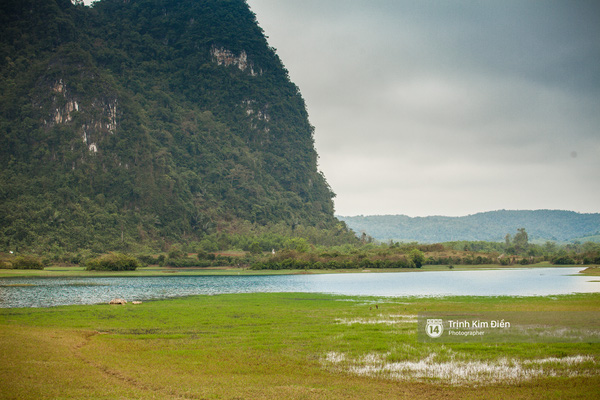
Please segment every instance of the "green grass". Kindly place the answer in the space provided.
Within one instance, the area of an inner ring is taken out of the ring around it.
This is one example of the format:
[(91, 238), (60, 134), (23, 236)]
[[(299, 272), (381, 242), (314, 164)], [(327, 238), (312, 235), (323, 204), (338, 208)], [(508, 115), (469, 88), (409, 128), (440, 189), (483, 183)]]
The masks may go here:
[(600, 276), (600, 267), (596, 266), (591, 266), (581, 271), (581, 273), (592, 276)]
[[(0, 399), (79, 399), (248, 398), (336, 399), (423, 398), (597, 398), (600, 385), (600, 344), (430, 344), (417, 342), (414, 316), (423, 311), (600, 311), (600, 294), (521, 298), (499, 297), (378, 298), (289, 293), (285, 294), (242, 294), (192, 297), (122, 306), (97, 305), (31, 309), (0, 309)], [(542, 360), (543, 374), (512, 382), (454, 382), (441, 378), (401, 377), (376, 369), (398, 363), (416, 363), (433, 359), (433, 364), (458, 368), (486, 363), (493, 367), (504, 361), (518, 365)], [(555, 360), (572, 359), (584, 355), (583, 361), (570, 365)], [(371, 374), (359, 373), (366, 368), (375, 371)]]

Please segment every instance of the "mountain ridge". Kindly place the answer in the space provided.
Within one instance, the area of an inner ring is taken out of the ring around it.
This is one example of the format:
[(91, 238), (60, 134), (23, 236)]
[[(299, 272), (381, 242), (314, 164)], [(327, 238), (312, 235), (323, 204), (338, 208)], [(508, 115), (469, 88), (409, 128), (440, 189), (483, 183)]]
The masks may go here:
[(507, 234), (513, 235), (520, 228), (525, 228), (532, 241), (547, 241), (568, 242), (576, 240), (600, 240), (593, 237), (600, 234), (600, 213), (581, 213), (564, 210), (541, 210), (500, 210), (476, 213), (460, 217), (430, 216), (426, 217), (411, 217), (403, 215), (337, 216), (341, 220), (345, 222), (351, 229), (358, 233), (364, 232), (377, 240), (414, 241), (426, 243), (432, 243), (454, 241), (503, 241)]

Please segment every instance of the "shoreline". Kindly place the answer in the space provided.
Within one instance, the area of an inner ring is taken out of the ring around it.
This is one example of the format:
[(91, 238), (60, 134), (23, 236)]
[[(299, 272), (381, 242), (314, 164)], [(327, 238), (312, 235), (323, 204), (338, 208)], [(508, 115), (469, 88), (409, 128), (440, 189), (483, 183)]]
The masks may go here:
[[(250, 269), (243, 275), (220, 269), (221, 274), (188, 274), (121, 275), (84, 271), (85, 275), (71, 276), (33, 276), (0, 278), (0, 286), (7, 295), (14, 293), (14, 300), (4, 300), (0, 308), (42, 308), (80, 304), (103, 304), (115, 298), (121, 298), (130, 301), (151, 301), (200, 295), (213, 295), (243, 293), (310, 293), (333, 294), (394, 298), (444, 298), (450, 296), (475, 297), (553, 297), (559, 295), (586, 293), (600, 294), (600, 288), (591, 275), (580, 274), (580, 267), (561, 267), (554, 268), (506, 268), (504, 272), (497, 269), (472, 269), (455, 275), (449, 270), (428, 270), (433, 274), (417, 274), (399, 275), (397, 271), (378, 271), (380, 275), (372, 272), (342, 271), (337, 274), (308, 274), (304, 271), (290, 275), (290, 271), (280, 271), (288, 274), (255, 274)], [(547, 284), (512, 290), (512, 284), (498, 289), (493, 286), (494, 278), (503, 276), (517, 285), (524, 279), (545, 279)], [(52, 290), (54, 286), (66, 288), (59, 300), (55, 299)], [(479, 289), (467, 289), (463, 286), (465, 282), (476, 285)], [(455, 281), (458, 291), (448, 288), (447, 283)], [(22, 288), (38, 286), (43, 289), (30, 290)], [(353, 289), (347, 291), (343, 283)], [(356, 285), (360, 285), (362, 289), (356, 290)], [(97, 285), (107, 287), (98, 289)], [(568, 282), (577, 282), (575, 286)]]
[(392, 273), (417, 272), (503, 270), (530, 269), (541, 268), (572, 268), (581, 267), (579, 273), (591, 276), (600, 276), (600, 267), (596, 265), (555, 265), (545, 262), (526, 266), (516, 265), (504, 266), (487, 264), (481, 265), (457, 265), (450, 269), (447, 265), (427, 265), (420, 268), (370, 269), (330, 269), (326, 270), (318, 269), (307, 269), (255, 270), (247, 268), (231, 267), (213, 267), (197, 268), (191, 267), (181, 268), (150, 266), (131, 271), (87, 271), (84, 267), (74, 266), (65, 267), (57, 266), (46, 267), (42, 270), (32, 270), (0, 269), (0, 279), (9, 278), (47, 277), (51, 278), (64, 277), (147, 277), (158, 276), (162, 277), (169, 276), (236, 276), (240, 275), (255, 276), (282, 275), (331, 274), (364, 273)]

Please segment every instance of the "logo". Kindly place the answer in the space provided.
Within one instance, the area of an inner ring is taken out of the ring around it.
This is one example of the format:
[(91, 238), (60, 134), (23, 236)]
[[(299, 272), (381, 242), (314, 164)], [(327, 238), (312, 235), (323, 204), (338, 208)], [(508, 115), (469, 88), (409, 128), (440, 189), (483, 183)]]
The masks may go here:
[(427, 323), (425, 328), (426, 332), (427, 335), (432, 338), (439, 338), (442, 334), (444, 329), (443, 328), (443, 320), (441, 319), (427, 319)]

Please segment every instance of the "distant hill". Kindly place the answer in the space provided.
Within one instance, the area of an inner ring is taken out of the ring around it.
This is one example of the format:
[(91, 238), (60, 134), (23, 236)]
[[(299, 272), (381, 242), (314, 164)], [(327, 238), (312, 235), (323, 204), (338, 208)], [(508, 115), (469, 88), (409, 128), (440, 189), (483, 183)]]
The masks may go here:
[(430, 216), (426, 217), (410, 217), (403, 215), (337, 216), (340, 220), (344, 221), (350, 228), (359, 234), (364, 232), (380, 241), (394, 240), (399, 241), (416, 241), (424, 243), (433, 243), (462, 240), (473, 241), (503, 241), (507, 233), (514, 234), (520, 228), (525, 228), (531, 241), (547, 241), (568, 242), (577, 240), (584, 241), (600, 241), (600, 213), (585, 214), (569, 211), (549, 210), (517, 211), (502, 210), (474, 214), (461, 217)]

